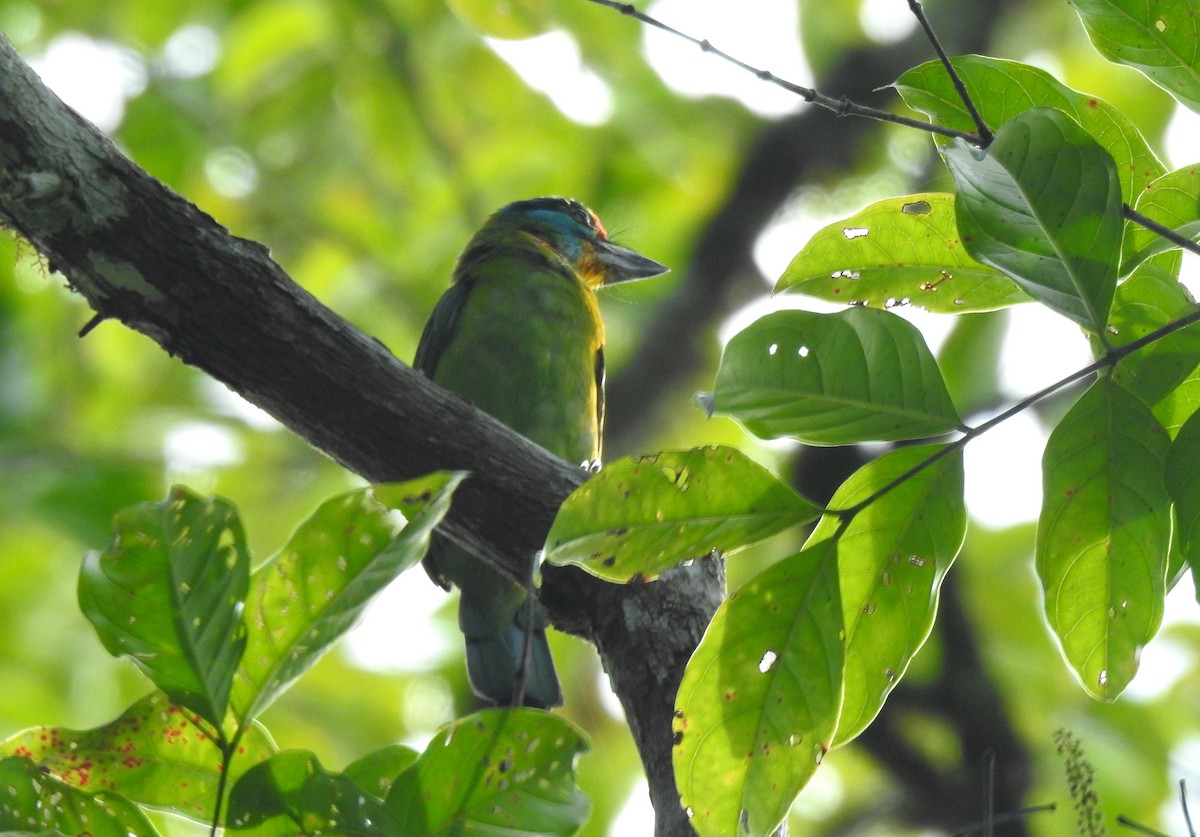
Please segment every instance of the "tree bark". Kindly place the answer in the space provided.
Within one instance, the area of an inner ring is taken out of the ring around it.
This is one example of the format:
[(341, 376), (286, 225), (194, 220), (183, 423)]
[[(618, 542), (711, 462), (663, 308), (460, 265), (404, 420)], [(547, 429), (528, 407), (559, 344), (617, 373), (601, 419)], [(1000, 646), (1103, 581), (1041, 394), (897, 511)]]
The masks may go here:
[[(274, 263), (264, 245), (238, 238), (127, 159), (109, 141), (50, 92), (0, 36), (0, 220), (30, 241), (104, 319), (115, 319), (149, 337), (179, 359), (202, 370), (269, 413), (334, 461), (372, 482), (399, 481), (444, 468), (469, 472), (441, 529), (451, 539), (495, 560), (516, 579), (522, 579), (529, 553), (540, 548), (558, 506), (585, 475), (432, 383), (391, 355), (383, 345), (351, 327), (297, 285)], [(556, 626), (594, 641), (623, 706), (646, 769), (661, 836), (692, 833), (679, 804), (671, 763), (671, 714), (681, 673), (723, 594), (723, 565), (704, 560), (650, 584), (621, 586), (601, 582), (573, 568), (546, 567), (541, 595)]]

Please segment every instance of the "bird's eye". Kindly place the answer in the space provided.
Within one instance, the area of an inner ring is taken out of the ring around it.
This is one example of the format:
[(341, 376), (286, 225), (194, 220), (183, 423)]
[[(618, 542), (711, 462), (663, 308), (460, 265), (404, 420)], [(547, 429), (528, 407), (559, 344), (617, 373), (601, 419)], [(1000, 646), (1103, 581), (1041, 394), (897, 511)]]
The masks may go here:
[(577, 201), (569, 201), (567, 211), (576, 222), (589, 229), (595, 230), (601, 239), (607, 239), (607, 233), (603, 225), (597, 215)]

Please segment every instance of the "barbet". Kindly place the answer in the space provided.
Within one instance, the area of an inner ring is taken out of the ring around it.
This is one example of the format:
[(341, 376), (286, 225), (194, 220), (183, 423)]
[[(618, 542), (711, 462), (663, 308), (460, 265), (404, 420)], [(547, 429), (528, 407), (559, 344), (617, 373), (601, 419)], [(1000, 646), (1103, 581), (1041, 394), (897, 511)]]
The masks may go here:
[[(510, 203), (490, 217), (461, 254), (450, 287), (437, 304), (422, 334), (413, 365), (438, 384), (457, 393), (543, 448), (575, 465), (600, 460), (604, 409), (604, 332), (594, 291), (603, 286), (665, 273), (665, 266), (610, 241), (597, 216), (574, 199), (540, 198)], [(424, 565), (432, 578), (446, 588), (452, 582), (460, 588), (459, 623), (466, 640), (468, 675), (476, 693), (500, 705), (555, 706), (563, 700), (544, 632), (545, 622), (523, 588), (476, 556), (436, 535)]]

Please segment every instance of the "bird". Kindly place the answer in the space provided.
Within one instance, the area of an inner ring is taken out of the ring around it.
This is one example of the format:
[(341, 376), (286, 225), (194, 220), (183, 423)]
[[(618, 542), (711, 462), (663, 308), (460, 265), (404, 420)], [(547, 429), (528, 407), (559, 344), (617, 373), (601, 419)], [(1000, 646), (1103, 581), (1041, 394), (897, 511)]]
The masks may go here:
[[(435, 305), (418, 344), (413, 368), (564, 460), (594, 470), (600, 463), (605, 404), (604, 330), (595, 291), (603, 286), (665, 274), (669, 268), (611, 240), (596, 214), (574, 199), (542, 197), (512, 202), (492, 214), (470, 240), (458, 259), (449, 288)], [(435, 533), (423, 567), (442, 588), (460, 587), (459, 626), (465, 637), (468, 678), (475, 694), (496, 705), (547, 708), (562, 705), (562, 693), (545, 634), (546, 619), (526, 589), (482, 559)]]

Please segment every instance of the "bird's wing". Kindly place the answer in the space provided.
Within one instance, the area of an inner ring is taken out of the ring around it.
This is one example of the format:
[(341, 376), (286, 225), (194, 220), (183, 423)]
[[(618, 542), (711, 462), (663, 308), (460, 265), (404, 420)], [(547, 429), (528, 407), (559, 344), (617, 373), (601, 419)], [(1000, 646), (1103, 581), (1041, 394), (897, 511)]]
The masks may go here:
[(460, 311), (465, 303), (470, 289), (465, 282), (456, 282), (441, 297), (425, 326), (416, 351), (413, 366), (431, 380), (443, 352), (452, 339)]

